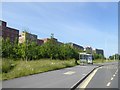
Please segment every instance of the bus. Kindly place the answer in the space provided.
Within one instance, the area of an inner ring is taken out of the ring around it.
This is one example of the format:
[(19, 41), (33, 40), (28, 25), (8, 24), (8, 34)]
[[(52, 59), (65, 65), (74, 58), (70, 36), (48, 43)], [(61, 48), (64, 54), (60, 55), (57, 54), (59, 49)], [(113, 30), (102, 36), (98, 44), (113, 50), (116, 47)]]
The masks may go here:
[(91, 54), (83, 53), (79, 53), (79, 59), (81, 63), (84, 63), (93, 64), (93, 55)]

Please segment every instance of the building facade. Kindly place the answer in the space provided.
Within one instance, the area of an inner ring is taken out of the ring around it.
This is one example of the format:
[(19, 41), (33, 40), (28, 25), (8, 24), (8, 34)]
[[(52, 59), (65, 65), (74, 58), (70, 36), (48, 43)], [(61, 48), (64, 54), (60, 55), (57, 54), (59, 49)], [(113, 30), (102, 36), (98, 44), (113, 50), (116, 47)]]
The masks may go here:
[(84, 48), (84, 51), (89, 54), (92, 54), (92, 50), (93, 52), (92, 47), (88, 46)]
[[(60, 45), (64, 43), (58, 41), (56, 38), (53, 38), (53, 41), (58, 44)], [(47, 41), (51, 40), (51, 38), (45, 38), (40, 40), (43, 40), (44, 43), (49, 42)]]
[(11, 43), (14, 43), (16, 39), (17, 42), (19, 38), (19, 30), (13, 28), (7, 27), (7, 23), (3, 21), (0, 20), (0, 37), (4, 39), (5, 41), (8, 37), (9, 38)]
[(68, 44), (72, 47), (82, 51), (84, 51), (84, 47), (81, 46), (74, 43), (66, 43)]
[(37, 39), (37, 44), (39, 45), (41, 45), (45, 42), (43, 40), (39, 39)]
[[(43, 38), (42, 41), (43, 39), (44, 43), (49, 42), (47, 41), (51, 40), (51, 38)], [(54, 41), (57, 42), (57, 39), (55, 38), (53, 38)]]
[(19, 43), (29, 43), (33, 42), (37, 43), (37, 35), (29, 33), (25, 31), (23, 31), (19, 36)]
[(100, 53), (103, 57), (104, 55), (104, 50), (100, 49), (95, 49), (94, 52), (95, 53), (100, 55)]

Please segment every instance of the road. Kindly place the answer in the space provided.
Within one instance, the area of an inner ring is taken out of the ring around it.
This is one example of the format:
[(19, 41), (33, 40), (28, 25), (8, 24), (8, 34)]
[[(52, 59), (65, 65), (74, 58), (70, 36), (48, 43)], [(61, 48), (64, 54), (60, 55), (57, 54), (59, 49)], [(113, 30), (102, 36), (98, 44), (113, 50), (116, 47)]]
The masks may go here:
[(84, 77), (91, 71), (96, 67), (98, 66), (94, 65), (82, 66), (78, 65), (80, 66), (70, 67), (72, 68), (67, 68), (59, 70), (52, 71), (44, 73), (33, 75), (28, 76), (14, 79), (6, 81), (3, 81), (3, 88), (71, 88), (80, 80)]
[(93, 76), (92, 75), (87, 78), (86, 79), (82, 84), (78, 86), (80, 88), (84, 87), (85, 88), (118, 88), (118, 63), (114, 63), (108, 64), (108, 63), (104, 65), (106, 66), (103, 66), (97, 69)]

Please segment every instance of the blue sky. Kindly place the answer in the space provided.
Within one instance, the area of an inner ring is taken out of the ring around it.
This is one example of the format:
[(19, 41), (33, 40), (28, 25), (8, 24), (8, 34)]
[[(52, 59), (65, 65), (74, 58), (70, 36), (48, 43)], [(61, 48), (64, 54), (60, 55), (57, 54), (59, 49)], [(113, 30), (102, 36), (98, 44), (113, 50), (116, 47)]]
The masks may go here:
[(17, 3), (19, 2), (14, 3), (10, 2), (12, 3), (2, 3), (2, 20), (8, 22), (8, 26), (15, 28), (20, 30), (20, 32), (25, 29), (26, 29), (30, 32), (38, 35), (38, 38), (45, 38), (50, 37), (50, 33), (54, 33), (55, 38), (56, 38), (60, 41), (65, 43), (69, 42), (73, 42), (80, 45), (84, 46), (90, 46), (94, 48), (97, 48), (104, 49), (105, 56), (109, 57), (108, 56), (118, 52), (118, 3), (116, 2), (95, 2), (79, 2), (73, 3), (67, 2), (62, 3), (49, 2), (51, 3), (35, 2), (31, 2)]

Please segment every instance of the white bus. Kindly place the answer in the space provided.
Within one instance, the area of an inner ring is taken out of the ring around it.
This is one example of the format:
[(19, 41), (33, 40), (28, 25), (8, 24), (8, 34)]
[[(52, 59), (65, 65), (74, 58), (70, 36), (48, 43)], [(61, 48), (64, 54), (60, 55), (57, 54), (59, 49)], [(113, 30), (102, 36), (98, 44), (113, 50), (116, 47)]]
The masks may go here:
[(80, 62), (84, 63), (93, 64), (93, 58), (92, 54), (83, 53), (79, 53), (79, 58)]

